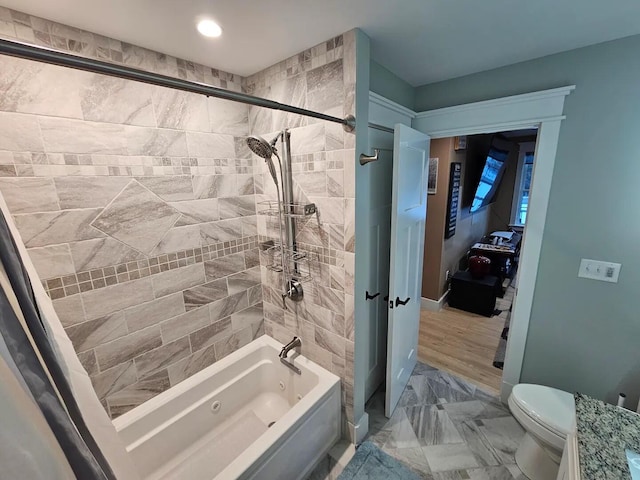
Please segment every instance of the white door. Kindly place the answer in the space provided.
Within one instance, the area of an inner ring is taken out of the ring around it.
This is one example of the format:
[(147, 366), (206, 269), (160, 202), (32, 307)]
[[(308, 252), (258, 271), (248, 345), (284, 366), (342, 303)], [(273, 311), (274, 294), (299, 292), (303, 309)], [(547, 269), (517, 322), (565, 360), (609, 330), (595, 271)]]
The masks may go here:
[(425, 230), (430, 137), (398, 123), (395, 127), (394, 141), (390, 265), (388, 308), (388, 328), (385, 415), (390, 418), (416, 364), (417, 356)]

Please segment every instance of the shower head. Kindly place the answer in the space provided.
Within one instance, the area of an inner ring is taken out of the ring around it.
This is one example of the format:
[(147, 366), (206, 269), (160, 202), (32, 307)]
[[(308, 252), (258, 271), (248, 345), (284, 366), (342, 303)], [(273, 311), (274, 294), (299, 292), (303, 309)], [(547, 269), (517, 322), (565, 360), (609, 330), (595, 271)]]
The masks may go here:
[(269, 144), (266, 140), (260, 137), (256, 136), (251, 136), (247, 138), (247, 143), (251, 151), (265, 160), (269, 159), (273, 156), (274, 150), (273, 146)]
[(272, 158), (273, 154), (277, 155), (274, 145), (277, 138), (270, 144), (262, 138), (257, 136), (251, 136), (247, 138), (247, 143), (251, 151), (265, 160), (268, 168), (275, 184), (278, 186), (278, 183), (276, 171)]

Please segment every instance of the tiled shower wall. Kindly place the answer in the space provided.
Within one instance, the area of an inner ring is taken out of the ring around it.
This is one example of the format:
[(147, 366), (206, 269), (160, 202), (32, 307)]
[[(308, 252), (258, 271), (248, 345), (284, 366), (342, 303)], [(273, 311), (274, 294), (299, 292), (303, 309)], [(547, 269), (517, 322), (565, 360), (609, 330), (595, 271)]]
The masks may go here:
[[(0, 60), (0, 187), (38, 272), (104, 406), (114, 418), (242, 346), (264, 332), (261, 281), (257, 247), (254, 162), (244, 142), (249, 130), (247, 106), (114, 78), (2, 56)], [(242, 78), (85, 32), (0, 8), (1, 35), (111, 61), (240, 91)]]
[[(196, 372), (265, 332), (285, 343), (295, 334), (303, 339), (303, 353), (341, 377), (346, 420), (352, 421), (353, 390), (354, 173), (354, 138), (339, 125), (298, 116), (22, 60), (0, 57), (0, 189), (9, 205), (37, 269), (106, 409), (114, 418)], [(246, 79), (0, 7), (0, 35), (169, 75), (245, 92), (341, 117), (354, 113), (355, 71), (355, 35), (352, 31), (298, 54)], [(269, 260), (258, 253), (257, 240), (277, 239), (277, 227), (270, 217), (255, 216), (262, 200), (275, 200), (275, 189), (262, 159), (252, 157), (243, 140), (249, 132), (269, 138), (285, 127), (291, 129), (295, 202), (317, 204), (319, 215), (297, 223), (299, 247), (310, 253), (313, 280), (304, 284), (305, 299), (282, 310), (279, 276), (267, 268)]]
[[(354, 222), (355, 216), (354, 135), (344, 131), (341, 125), (285, 113), (252, 107), (249, 112), (250, 131), (271, 140), (278, 130), (288, 127), (291, 131), (294, 201), (301, 204), (316, 203), (319, 215), (296, 221), (298, 248), (307, 253), (311, 268), (312, 280), (303, 283), (304, 299), (300, 302), (287, 301), (287, 311), (282, 308), (282, 275), (270, 269), (271, 258), (264, 254), (260, 254), (264, 297), (265, 331), (281, 342), (289, 342), (294, 335), (301, 337), (303, 354), (341, 377), (345, 418), (353, 423), (354, 281)], [(342, 118), (354, 112), (355, 72), (355, 32), (348, 32), (279, 63), (246, 79), (246, 89), (249, 93)], [(277, 199), (275, 187), (263, 163), (259, 184), (262, 188), (256, 195), (259, 211), (261, 201)], [(277, 224), (272, 217), (258, 215), (258, 232), (261, 240), (278, 240)]]

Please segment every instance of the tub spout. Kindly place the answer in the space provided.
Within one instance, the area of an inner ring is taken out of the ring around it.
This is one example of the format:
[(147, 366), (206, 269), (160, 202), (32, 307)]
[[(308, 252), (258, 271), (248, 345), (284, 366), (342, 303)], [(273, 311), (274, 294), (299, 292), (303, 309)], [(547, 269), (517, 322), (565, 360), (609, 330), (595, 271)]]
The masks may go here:
[(285, 345), (282, 349), (279, 355), (280, 358), (285, 359), (287, 358), (289, 352), (293, 349), (297, 347), (301, 347), (301, 341), (299, 337), (294, 337), (292, 341)]
[(301, 370), (294, 365), (289, 361), (287, 360), (287, 356), (289, 352), (293, 349), (297, 347), (301, 347), (301, 341), (299, 337), (294, 337), (293, 340), (284, 346), (279, 354), (280, 362), (293, 371), (299, 375), (301, 375)]

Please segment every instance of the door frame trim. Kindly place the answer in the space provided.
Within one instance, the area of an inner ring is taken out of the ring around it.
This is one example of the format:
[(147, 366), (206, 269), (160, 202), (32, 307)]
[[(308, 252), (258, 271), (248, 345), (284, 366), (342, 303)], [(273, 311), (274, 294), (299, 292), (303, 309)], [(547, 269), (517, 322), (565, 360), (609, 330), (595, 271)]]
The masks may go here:
[(539, 127), (536, 145), (536, 156), (530, 196), (530, 211), (523, 237), (523, 246), (520, 257), (520, 272), (517, 282), (517, 301), (514, 303), (508, 340), (501, 389), (501, 398), (505, 403), (514, 385), (520, 381), (538, 270), (538, 266), (546, 220), (561, 121), (566, 118), (563, 114), (565, 98), (575, 89), (575, 85), (563, 87), (417, 113), (411, 125), (435, 138), (513, 130), (531, 127)]

